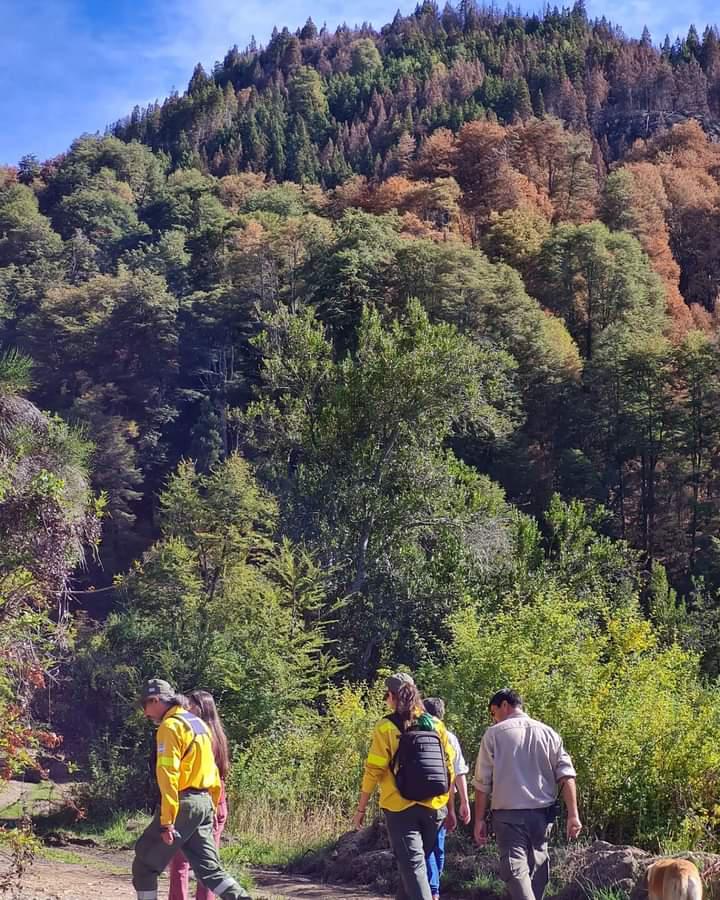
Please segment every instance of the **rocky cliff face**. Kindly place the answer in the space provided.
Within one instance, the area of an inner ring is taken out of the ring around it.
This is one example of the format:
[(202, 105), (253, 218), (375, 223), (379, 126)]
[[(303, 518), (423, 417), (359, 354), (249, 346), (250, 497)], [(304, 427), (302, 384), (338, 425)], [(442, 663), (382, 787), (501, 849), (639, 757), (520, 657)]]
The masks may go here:
[(679, 112), (645, 111), (636, 111), (625, 113), (608, 110), (596, 130), (596, 137), (603, 144), (603, 137), (607, 143), (609, 162), (621, 159), (636, 140), (645, 139), (660, 131), (667, 130), (690, 119), (697, 120), (713, 142), (720, 142), (720, 120), (705, 115)]

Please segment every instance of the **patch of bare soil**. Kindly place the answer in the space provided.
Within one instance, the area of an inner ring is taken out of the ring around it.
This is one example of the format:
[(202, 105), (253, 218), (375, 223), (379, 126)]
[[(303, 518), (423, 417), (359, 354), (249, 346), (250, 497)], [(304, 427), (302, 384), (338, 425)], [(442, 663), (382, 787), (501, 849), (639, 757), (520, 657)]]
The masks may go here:
[(267, 869), (253, 869), (252, 874), (256, 886), (255, 897), (274, 898), (293, 898), (293, 900), (388, 900), (387, 895), (377, 895), (357, 886), (330, 884), (320, 884), (300, 875), (287, 874)]
[[(78, 853), (74, 851), (69, 855), (73, 861), (65, 861), (61, 859), (38, 857), (32, 866), (23, 876), (14, 893), (8, 891), (8, 896), (18, 900), (92, 900), (135, 900), (135, 893), (131, 885), (130, 870), (131, 854), (105, 853), (99, 851)], [(0, 872), (6, 867), (8, 859), (0, 854)]]
[[(58, 859), (37, 858), (29, 872), (25, 873), (16, 893), (6, 895), (14, 900), (135, 900), (130, 874), (132, 851), (107, 852), (82, 848), (71, 852), (76, 861), (69, 862)], [(253, 894), (257, 899), (286, 898), (293, 900), (387, 900), (356, 887), (318, 884), (300, 875), (287, 875), (271, 869), (253, 870), (256, 889)], [(163, 876), (160, 881), (159, 898), (167, 897), (168, 879)], [(7, 865), (7, 859), (0, 853), (0, 872)]]

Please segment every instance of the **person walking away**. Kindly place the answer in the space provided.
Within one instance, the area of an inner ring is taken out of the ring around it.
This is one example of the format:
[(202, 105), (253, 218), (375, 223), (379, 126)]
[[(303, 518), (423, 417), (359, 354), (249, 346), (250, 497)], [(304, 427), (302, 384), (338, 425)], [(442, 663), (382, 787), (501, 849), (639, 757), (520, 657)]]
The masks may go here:
[(159, 875), (165, 870), (177, 850), (183, 850), (199, 881), (222, 900), (248, 900), (248, 893), (222, 869), (213, 836), (213, 816), (219, 802), (221, 787), (220, 775), (214, 759), (210, 729), (200, 718), (184, 708), (183, 697), (175, 692), (168, 682), (155, 678), (147, 682), (142, 692), (141, 701), (144, 714), (158, 725), (156, 774), (160, 795), (160, 808), (135, 845), (135, 854), (132, 866), (132, 879), (138, 900), (157, 900)]
[[(214, 758), (220, 776), (221, 784), (220, 798), (214, 818), (213, 835), (215, 845), (219, 849), (221, 835), (226, 823), (228, 814), (225, 784), (230, 768), (230, 756), (227, 738), (212, 694), (201, 690), (195, 690), (188, 695), (190, 712), (202, 719), (209, 728)], [(190, 863), (183, 851), (177, 851), (171, 861), (169, 871), (170, 886), (168, 900), (188, 900)], [(214, 895), (198, 880), (195, 895), (197, 900), (213, 900)]]
[(411, 676), (405, 673), (397, 673), (386, 679), (386, 703), (391, 712), (375, 725), (366, 762), (357, 810), (352, 823), (357, 829), (362, 826), (368, 801), (375, 788), (379, 786), (380, 800), (400, 876), (397, 895), (400, 900), (432, 900), (426, 866), (426, 856), (435, 844), (438, 831), (446, 816), (450, 790), (454, 776), (452, 749), (444, 725), (424, 712), (421, 696)]
[[(445, 843), (446, 833), (454, 830), (457, 824), (457, 818), (455, 810), (455, 794), (460, 795), (460, 820), (467, 826), (471, 818), (466, 777), (469, 770), (458, 739), (454, 733), (446, 729), (448, 737), (453, 753), (453, 762), (455, 773), (455, 779), (451, 790), (447, 817), (437, 834), (436, 844), (427, 856), (427, 871), (430, 888), (433, 900), (439, 900), (440, 883), (445, 861)], [(440, 698), (425, 698), (424, 705), (425, 711), (439, 721), (443, 721), (445, 716), (445, 702)]]
[(476, 789), (474, 838), (479, 847), (488, 842), (486, 815), (488, 799), (491, 795), (492, 818), (500, 859), (500, 876), (507, 884), (512, 900), (542, 900), (549, 876), (548, 841), (557, 807), (557, 793), (560, 788), (567, 810), (567, 838), (577, 838), (582, 828), (577, 806), (575, 769), (559, 735), (547, 725), (530, 717), (524, 712), (520, 695), (507, 687), (495, 693), (487, 704), (493, 723), (484, 733), (478, 754), (473, 783)]

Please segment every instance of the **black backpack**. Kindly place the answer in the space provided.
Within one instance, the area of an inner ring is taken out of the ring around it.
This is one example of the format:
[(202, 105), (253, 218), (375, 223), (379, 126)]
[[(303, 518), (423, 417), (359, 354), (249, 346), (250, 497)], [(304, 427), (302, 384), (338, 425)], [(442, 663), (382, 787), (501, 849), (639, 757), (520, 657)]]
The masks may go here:
[(430, 731), (412, 727), (406, 731), (402, 731), (402, 722), (397, 714), (385, 716), (401, 731), (398, 748), (390, 764), (399, 793), (407, 800), (416, 801), (424, 801), (449, 792), (449, 776), (445, 754), (439, 733), (435, 730)]

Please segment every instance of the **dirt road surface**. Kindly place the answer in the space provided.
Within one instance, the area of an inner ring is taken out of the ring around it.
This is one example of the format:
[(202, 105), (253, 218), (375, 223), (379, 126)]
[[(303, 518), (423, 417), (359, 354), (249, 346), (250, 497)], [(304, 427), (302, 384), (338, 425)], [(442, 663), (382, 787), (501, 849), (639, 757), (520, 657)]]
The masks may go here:
[[(132, 854), (127, 852), (108, 853), (84, 850), (73, 854), (79, 861), (67, 862), (56, 859), (38, 859), (24, 876), (16, 894), (0, 892), (0, 897), (15, 900), (136, 900), (129, 874)], [(252, 872), (256, 887), (253, 896), (265, 900), (273, 898), (288, 898), (292, 900), (388, 900), (357, 888), (335, 885), (317, 884), (301, 876), (285, 875), (274, 870), (260, 869)], [(159, 897), (163, 900), (167, 897), (167, 879), (163, 877), (160, 883)], [(0, 853), (0, 872), (4, 868), (7, 861)]]

